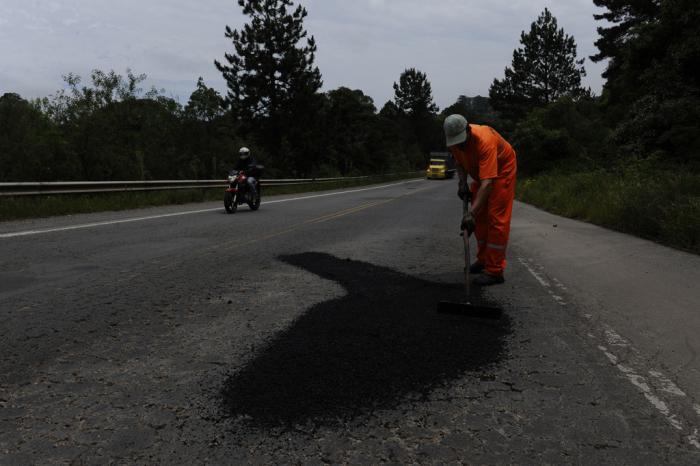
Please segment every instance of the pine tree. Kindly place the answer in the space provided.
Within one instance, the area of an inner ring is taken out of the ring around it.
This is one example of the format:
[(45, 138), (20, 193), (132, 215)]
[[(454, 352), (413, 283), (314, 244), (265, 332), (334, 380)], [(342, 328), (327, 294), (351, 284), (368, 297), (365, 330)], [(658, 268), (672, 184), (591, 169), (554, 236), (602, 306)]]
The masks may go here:
[(405, 70), (401, 75), (398, 83), (393, 84), (395, 96), (394, 100), (398, 108), (410, 116), (419, 116), (436, 113), (438, 108), (433, 101), (432, 90), (431, 85), (427, 78), (426, 74), (413, 68)]
[(506, 119), (520, 118), (533, 107), (544, 106), (564, 96), (578, 97), (586, 94), (586, 90), (581, 87), (581, 80), (585, 73), (583, 66), (584, 59), (577, 60), (577, 50), (574, 38), (559, 28), (556, 19), (546, 7), (536, 21), (532, 23), (530, 31), (521, 33), (520, 43), (523, 45), (514, 51), (512, 65), (505, 69), (505, 77), (501, 80), (495, 79), (489, 91), (492, 106)]
[(285, 164), (293, 165), (294, 154), (288, 153), (302, 150), (294, 147), (293, 134), (300, 134), (293, 126), (308, 119), (309, 112), (313, 112), (318, 99), (317, 92), (322, 84), (321, 73), (314, 63), (317, 47), (313, 36), (309, 37), (303, 25), (308, 12), (301, 5), (295, 7), (293, 0), (238, 0), (239, 5), (250, 19), (240, 31), (226, 27), (226, 36), (233, 42), (234, 52), (225, 54), (226, 64), (216, 61), (215, 65), (222, 73), (227, 83), (228, 91), (226, 99), (234, 116), (245, 126), (251, 129), (268, 152), (274, 154), (284, 150)]
[(405, 120), (401, 124), (408, 129), (407, 136), (410, 142), (418, 146), (421, 152), (427, 155), (430, 151), (441, 147), (440, 129), (436, 119), (436, 114), (439, 110), (433, 99), (432, 88), (426, 74), (414, 68), (407, 69), (400, 75), (399, 82), (393, 84), (395, 106), (399, 111), (398, 120)]
[(608, 68), (602, 76), (606, 78), (614, 77), (620, 69), (622, 51), (629, 39), (635, 35), (638, 28), (653, 21), (658, 17), (660, 10), (660, 0), (594, 0), (595, 6), (609, 10), (604, 13), (594, 15), (595, 20), (603, 20), (613, 25), (606, 27), (598, 27), (599, 39), (594, 43), (599, 48), (599, 53), (590, 57), (592, 61), (597, 62), (609, 59)]
[(595, 0), (596, 5), (608, 10), (595, 18), (608, 23), (598, 29), (600, 37), (596, 43), (600, 53), (590, 58), (597, 61), (608, 59), (608, 66), (604, 75), (607, 79), (603, 95), (609, 122), (617, 127), (613, 138), (624, 153), (630, 153), (638, 157), (652, 156), (700, 163), (700, 77), (697, 71), (697, 64), (700, 58), (700, 3), (694, 0)]

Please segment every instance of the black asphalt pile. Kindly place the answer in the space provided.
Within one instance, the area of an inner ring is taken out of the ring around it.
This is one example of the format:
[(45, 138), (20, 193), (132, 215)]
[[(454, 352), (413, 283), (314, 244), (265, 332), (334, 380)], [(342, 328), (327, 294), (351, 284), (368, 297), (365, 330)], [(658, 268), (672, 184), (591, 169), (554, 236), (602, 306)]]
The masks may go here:
[(233, 417), (248, 416), (253, 424), (263, 427), (286, 426), (309, 423), (330, 425), (376, 409), (393, 408), (408, 395), (427, 394), (434, 388), (473, 371), (475, 376), (502, 360), (506, 355), (505, 338), (511, 331), (508, 317), (494, 323), (477, 322), (458, 316), (437, 314), (434, 307), (439, 299), (458, 301), (464, 295), (461, 286), (428, 282), (385, 268), (362, 262), (341, 259), (323, 253), (304, 253), (280, 258), (285, 262), (341, 284), (347, 291), (346, 296), (313, 306), (285, 331), (275, 336), (255, 359), (227, 380), (223, 393), (228, 413)]

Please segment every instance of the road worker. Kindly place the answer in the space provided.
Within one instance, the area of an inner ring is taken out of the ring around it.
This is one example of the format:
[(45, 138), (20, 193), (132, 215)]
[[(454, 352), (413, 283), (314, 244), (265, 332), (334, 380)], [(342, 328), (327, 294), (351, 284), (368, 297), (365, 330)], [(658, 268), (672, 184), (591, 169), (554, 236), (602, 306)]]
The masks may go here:
[[(470, 196), (472, 201), (469, 209), (464, 214), (460, 227), (470, 235), (475, 234), (478, 246), (477, 260), (470, 266), (470, 273), (481, 274), (474, 279), (475, 284), (485, 286), (503, 283), (506, 264), (506, 250), (508, 242), (515, 190), (517, 165), (516, 153), (509, 143), (491, 127), (471, 124), (461, 115), (451, 115), (443, 122), (447, 147), (457, 163), (457, 172), (459, 176), (459, 197)], [(467, 175), (471, 177), (473, 181), (469, 189)]]

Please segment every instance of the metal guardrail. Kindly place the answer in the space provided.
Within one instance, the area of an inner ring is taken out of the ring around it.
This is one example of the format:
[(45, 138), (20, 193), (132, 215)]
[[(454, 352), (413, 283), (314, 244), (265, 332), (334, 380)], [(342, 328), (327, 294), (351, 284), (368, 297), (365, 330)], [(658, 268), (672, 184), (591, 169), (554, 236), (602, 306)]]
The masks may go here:
[[(152, 181), (79, 181), (57, 182), (6, 182), (0, 183), (0, 196), (21, 196), (65, 194), (152, 191), (161, 190), (193, 189), (204, 188), (217, 188), (226, 186), (228, 180), (154, 180)], [(289, 179), (261, 179), (261, 183), (265, 186), (284, 186), (315, 183), (329, 183), (338, 181), (368, 179), (389, 176), (395, 176), (400, 174), (333, 178)]]

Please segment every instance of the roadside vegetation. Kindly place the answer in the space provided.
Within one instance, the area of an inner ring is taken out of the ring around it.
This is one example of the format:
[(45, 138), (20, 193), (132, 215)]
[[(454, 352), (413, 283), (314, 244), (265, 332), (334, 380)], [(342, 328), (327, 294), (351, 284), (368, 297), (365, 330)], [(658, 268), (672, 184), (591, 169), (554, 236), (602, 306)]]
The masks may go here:
[(700, 174), (666, 169), (652, 169), (636, 166), (627, 168), (621, 167), (610, 169), (586, 170), (574, 172), (554, 170), (521, 180), (518, 185), (518, 197), (523, 201), (560, 215), (582, 220), (700, 254)]
[[(445, 151), (441, 125), (447, 114), (460, 113), (473, 123), (491, 125), (513, 143), (518, 154), (520, 186), (518, 197), (543, 208), (697, 252), (700, 236), (698, 217), (700, 173), (700, 78), (696, 70), (700, 55), (700, 4), (695, 0), (591, 0), (600, 8), (598, 53), (589, 59), (608, 63), (601, 96), (582, 86), (586, 57), (578, 57), (575, 39), (560, 28), (553, 14), (546, 8), (523, 33), (503, 76), (494, 80), (487, 97), (461, 97), (442, 111), (434, 104), (429, 76), (409, 65), (393, 84), (394, 98), (379, 106), (361, 90), (342, 87), (322, 92), (322, 72), (315, 66), (316, 40), (303, 28), (307, 10), (292, 0), (239, 0), (238, 5), (249, 20), (239, 29), (224, 28), (232, 46), (213, 62), (228, 84), (224, 96), (200, 80), (186, 104), (173, 99), (163, 90), (141, 90), (146, 75), (95, 70), (87, 84), (73, 74), (66, 75), (64, 87), (49, 97), (28, 101), (13, 92), (0, 97), (0, 181), (203, 179), (223, 178), (234, 162), (238, 148), (245, 144), (267, 168), (265, 177), (332, 177), (404, 172), (425, 168), (430, 151)], [(106, 203), (109, 209), (198, 198), (199, 193), (182, 193), (117, 196)], [(87, 201), (83, 197), (45, 200), (46, 213), (96, 210), (92, 207), (70, 207)], [(34, 201), (0, 199), (2, 218), (17, 218), (21, 205)]]

